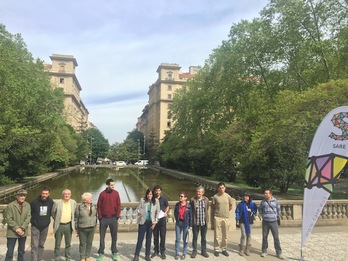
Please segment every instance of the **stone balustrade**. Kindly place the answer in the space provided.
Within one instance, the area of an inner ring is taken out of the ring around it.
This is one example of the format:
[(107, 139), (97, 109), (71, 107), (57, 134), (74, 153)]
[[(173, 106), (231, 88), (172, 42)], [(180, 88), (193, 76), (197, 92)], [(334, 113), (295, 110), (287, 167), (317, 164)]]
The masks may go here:
[[(323, 225), (327, 226), (332, 225), (348, 225), (348, 200), (329, 200), (324, 207), (316, 225)], [(290, 227), (299, 227), (302, 223), (302, 210), (303, 200), (280, 200), (279, 202), (281, 206), (281, 226)], [(136, 216), (136, 212), (135, 210), (138, 204), (137, 202), (131, 202), (129, 203), (122, 203), (121, 217), (119, 221), (119, 231), (137, 231)], [(174, 229), (175, 222), (174, 217), (174, 211), (175, 201), (169, 201), (170, 209), (167, 218), (167, 229), (170, 230)], [(5, 235), (6, 227), (7, 227), (5, 213), (6, 205), (0, 205), (0, 235)], [(258, 214), (254, 223), (254, 227), (261, 227), (261, 216)], [(231, 230), (235, 229), (234, 214), (235, 208), (231, 212)], [(255, 200), (254, 202), (259, 206), (260, 200)], [(209, 222), (209, 227), (212, 228), (212, 223)], [(210, 218), (210, 221), (214, 220)]]

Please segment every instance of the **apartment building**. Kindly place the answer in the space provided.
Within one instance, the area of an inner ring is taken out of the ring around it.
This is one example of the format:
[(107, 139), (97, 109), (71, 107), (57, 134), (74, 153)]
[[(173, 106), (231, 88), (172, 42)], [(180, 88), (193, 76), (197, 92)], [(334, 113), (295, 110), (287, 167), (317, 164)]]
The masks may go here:
[(88, 117), (89, 113), (87, 109), (83, 103), (80, 97), (80, 92), (82, 89), (78, 80), (75, 74), (75, 68), (79, 65), (73, 55), (69, 55), (53, 54), (50, 57), (52, 64), (45, 64), (45, 69), (49, 72), (50, 78), (51, 83), (54, 88), (63, 88), (65, 97), (64, 106), (64, 115), (68, 124), (70, 124), (77, 132), (81, 132), (89, 128), (90, 122), (89, 124)]
[(200, 68), (199, 66), (189, 66), (189, 72), (185, 73), (181, 72), (181, 67), (177, 64), (163, 63), (157, 68), (158, 78), (150, 87), (148, 92), (149, 98), (148, 104), (144, 108), (141, 115), (138, 119), (137, 127), (145, 136), (146, 140), (153, 139), (157, 142), (161, 142), (165, 135), (165, 131), (170, 129), (174, 124), (170, 116), (169, 111), (176, 91), (184, 86), (188, 79), (193, 78)]

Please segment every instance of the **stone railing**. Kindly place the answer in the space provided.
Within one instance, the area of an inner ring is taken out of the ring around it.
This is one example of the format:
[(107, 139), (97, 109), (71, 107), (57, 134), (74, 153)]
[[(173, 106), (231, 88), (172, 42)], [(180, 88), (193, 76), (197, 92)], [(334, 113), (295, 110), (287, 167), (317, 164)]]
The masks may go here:
[[(328, 200), (316, 224), (320, 226), (339, 225), (348, 225), (348, 200)], [(279, 202), (281, 206), (281, 226), (288, 227), (299, 227), (302, 223), (302, 208), (303, 200), (280, 200)], [(129, 203), (123, 203), (122, 206), (121, 217), (119, 221), (119, 231), (137, 231), (138, 227), (136, 223), (136, 212), (135, 210), (138, 204), (137, 202), (131, 202)], [(174, 217), (174, 209), (175, 201), (169, 201), (170, 209), (167, 218), (167, 229), (171, 230), (174, 229), (175, 222)], [(0, 205), (0, 235), (5, 235), (6, 227), (7, 227), (5, 213), (6, 205)], [(235, 229), (234, 215), (235, 205), (231, 212), (231, 224), (230, 228), (231, 230)], [(254, 223), (254, 227), (261, 227), (261, 217), (258, 215)], [(260, 201), (255, 199), (255, 204), (259, 205)], [(209, 221), (209, 227), (212, 228), (212, 223)], [(212, 213), (210, 213), (210, 221), (212, 221)]]

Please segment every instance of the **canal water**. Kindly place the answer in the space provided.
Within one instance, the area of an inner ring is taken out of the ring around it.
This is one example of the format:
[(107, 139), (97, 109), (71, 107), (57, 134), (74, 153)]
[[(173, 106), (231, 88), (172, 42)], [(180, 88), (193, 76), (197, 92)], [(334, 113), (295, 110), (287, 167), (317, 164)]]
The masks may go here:
[[(56, 199), (61, 198), (61, 193), (66, 187), (72, 191), (72, 198), (79, 202), (82, 194), (87, 191), (93, 195), (93, 202), (96, 203), (100, 192), (106, 188), (105, 181), (109, 178), (115, 179), (115, 188), (120, 194), (121, 202), (138, 202), (145, 194), (146, 188), (151, 188), (157, 184), (161, 185), (163, 194), (171, 201), (178, 201), (180, 192), (186, 190), (189, 198), (195, 195), (196, 184), (191, 181), (179, 179), (166, 175), (161, 172), (149, 169), (143, 169), (131, 167), (119, 168), (83, 168), (60, 176), (54, 179), (48, 180), (36, 187), (28, 191), (27, 201), (30, 202), (39, 195), (42, 186), (46, 185), (51, 188), (51, 198)], [(205, 195), (209, 198), (213, 196), (216, 192), (207, 189)], [(4, 203), (7, 203), (14, 199), (8, 198)]]

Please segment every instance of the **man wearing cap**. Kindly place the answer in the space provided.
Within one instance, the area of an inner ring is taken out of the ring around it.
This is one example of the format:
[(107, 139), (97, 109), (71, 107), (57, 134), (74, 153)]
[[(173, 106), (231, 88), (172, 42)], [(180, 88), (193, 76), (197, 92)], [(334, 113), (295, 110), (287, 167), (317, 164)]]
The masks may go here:
[(98, 220), (99, 218), (100, 243), (97, 261), (102, 261), (103, 259), (105, 247), (105, 237), (107, 228), (109, 227), (112, 241), (111, 242), (112, 261), (117, 261), (117, 240), (118, 224), (118, 220), (120, 216), (121, 208), (121, 203), (119, 194), (114, 188), (115, 183), (113, 179), (109, 178), (106, 182), (107, 186), (105, 190), (100, 193), (97, 204)]
[(27, 229), (30, 222), (31, 215), (30, 212), (30, 205), (24, 200), (26, 199), (27, 191), (21, 188), (16, 194), (16, 198), (13, 202), (9, 203), (6, 209), (7, 231), (7, 249), (5, 261), (9, 261), (13, 260), (14, 247), (18, 239), (18, 256), (17, 261), (24, 261), (25, 245), (27, 234)]
[(47, 237), (49, 225), (51, 220), (51, 213), (54, 202), (49, 196), (50, 194), (50, 188), (46, 186), (41, 189), (41, 194), (30, 203), (31, 209), (31, 261), (37, 261), (41, 260), (41, 257), (44, 250), (44, 245)]
[(54, 220), (53, 228), (54, 232), (55, 241), (54, 256), (54, 260), (60, 260), (59, 255), (60, 247), (63, 235), (65, 239), (65, 261), (71, 261), (71, 239), (73, 231), (75, 228), (74, 218), (74, 214), (76, 206), (76, 201), (71, 198), (71, 192), (68, 188), (62, 191), (62, 199), (55, 201), (52, 210), (52, 216)]

